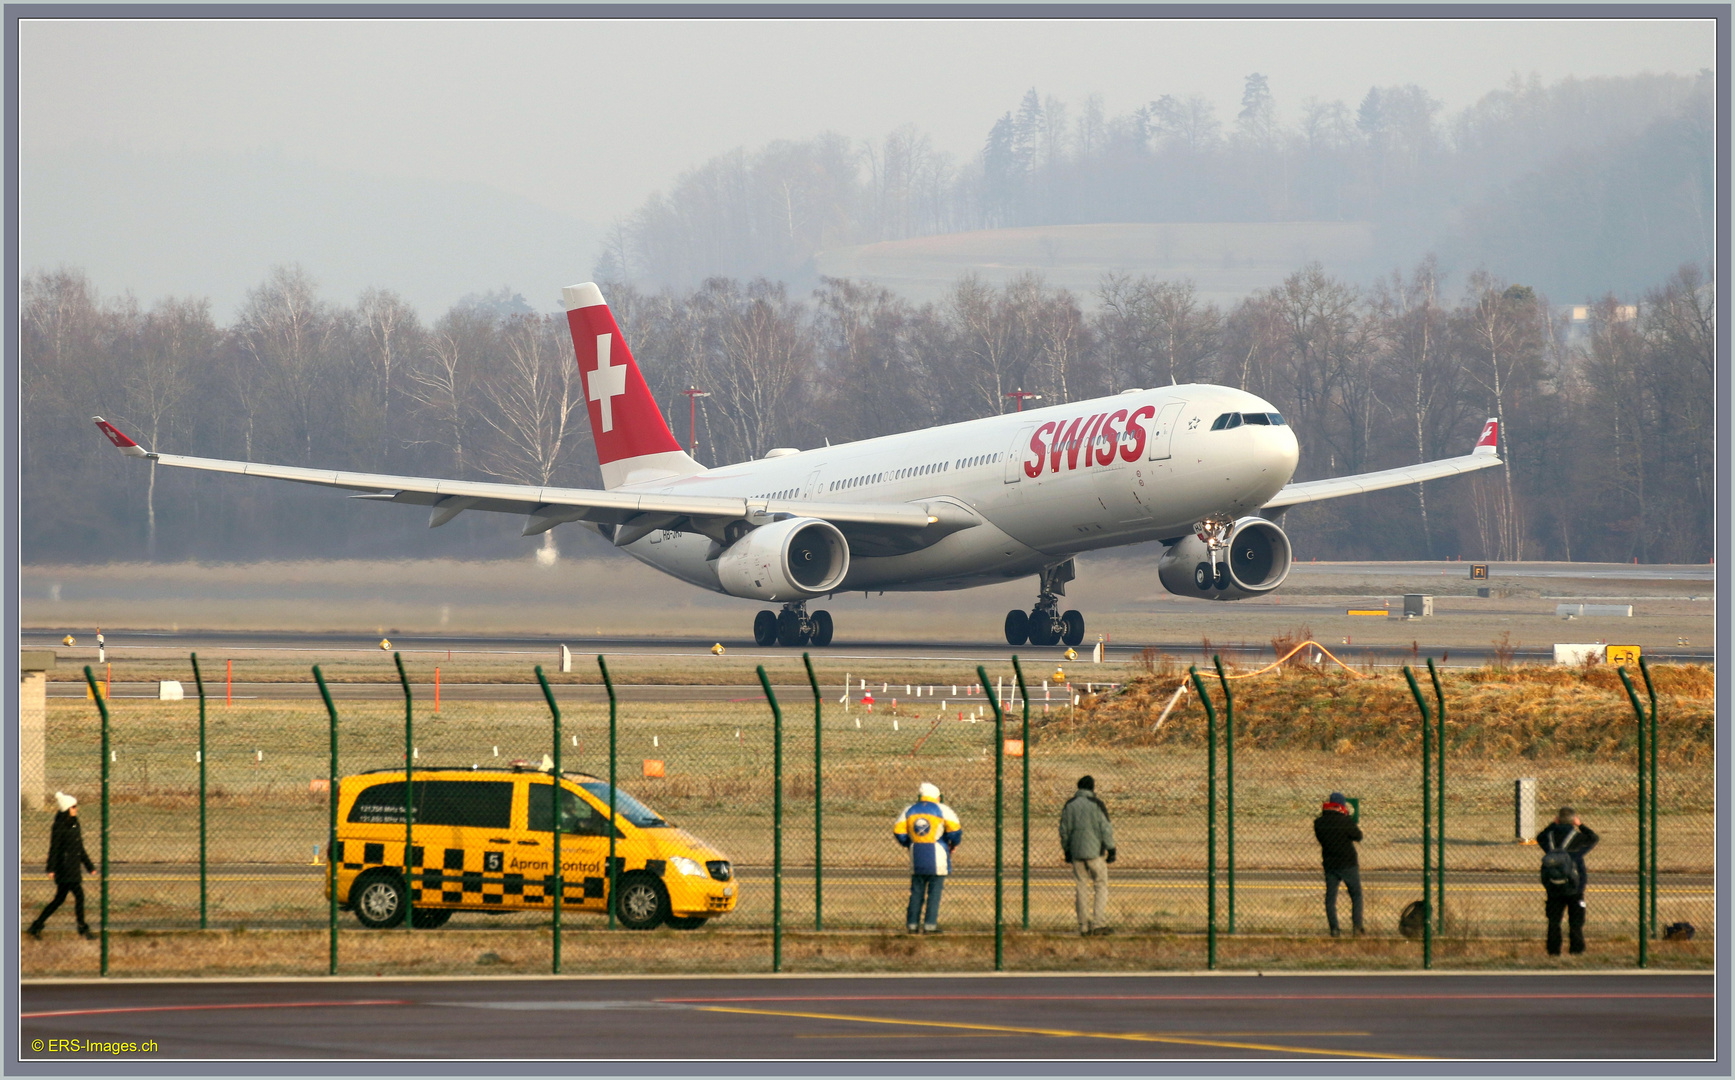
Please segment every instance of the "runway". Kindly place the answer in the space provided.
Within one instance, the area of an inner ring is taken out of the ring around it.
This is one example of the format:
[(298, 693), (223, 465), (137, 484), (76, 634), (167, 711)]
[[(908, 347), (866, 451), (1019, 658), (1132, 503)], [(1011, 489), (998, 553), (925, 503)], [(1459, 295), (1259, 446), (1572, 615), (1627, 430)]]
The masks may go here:
[[(1716, 1050), (1712, 975), (1618, 973), (1581, 975), (1386, 974), (1348, 975), (1083, 976), (1079, 975), (526, 979), (83, 982), (23, 985), (20, 1056), (27, 1062), (87, 1058), (401, 1059), (490, 1058), (718, 1060), (889, 1059), (1103, 1059), (1380, 1061), (1398, 1059), (1710, 1059)], [(155, 1051), (90, 1052), (88, 1043), (154, 1044)]]
[[(943, 643), (898, 640), (856, 641), (825, 648), (759, 647), (750, 640), (635, 636), (571, 638), (548, 635), (399, 635), (391, 639), (392, 650), (427, 661), (449, 654), (507, 660), (519, 655), (528, 666), (539, 662), (551, 670), (563, 644), (573, 649), (575, 665), (594, 675), (592, 654), (607, 654), (613, 663), (637, 657), (710, 661), (714, 644), (723, 644), (731, 661), (773, 664), (786, 662), (807, 651), (832, 669), (856, 661), (867, 663), (898, 661), (957, 664), (966, 673), (979, 663), (1004, 663), (1011, 654), (1044, 662), (1060, 655), (1065, 647), (1010, 646), (989, 641)], [(348, 633), (257, 631), (145, 632), (114, 630), (107, 635), (108, 659), (196, 652), (229, 655), (245, 650), (310, 654), (308, 664), (333, 653), (380, 653), (378, 637)], [(1427, 648), (1359, 643), (1343, 648), (1328, 645), (1347, 662), (1395, 666), (1434, 659), (1446, 667), (1476, 667), (1497, 659), (1494, 647), (1473, 645)], [(1105, 643), (1103, 660), (1108, 664), (1133, 663), (1146, 648), (1191, 661), (1207, 661), (1199, 639)], [(514, 700), (541, 695), (535, 684), (443, 684), (442, 694), (473, 694), (475, 700)], [(64, 668), (95, 661), (94, 650), (82, 641), (76, 651), (65, 650), (52, 632), (26, 631), (21, 634), (22, 648), (61, 648)], [(1708, 646), (1649, 646), (1645, 652), (1657, 662), (1713, 663), (1716, 651)], [(1272, 659), (1269, 641), (1212, 643), (1211, 652), (1239, 661)], [(676, 696), (641, 698), (670, 701), (727, 699), (737, 687), (682, 690), (664, 686), (654, 692)], [(1520, 646), (1511, 649), (1511, 663), (1553, 663), (1553, 646)], [(334, 684), (334, 693), (367, 695), (361, 684)], [(281, 682), (267, 696), (298, 696)], [(83, 695), (83, 690), (65, 684), (49, 693)], [(309, 679), (298, 695), (318, 697)], [(115, 696), (146, 691), (142, 684), (134, 690), (122, 686)], [(1088, 660), (1089, 642), (1078, 650)]]

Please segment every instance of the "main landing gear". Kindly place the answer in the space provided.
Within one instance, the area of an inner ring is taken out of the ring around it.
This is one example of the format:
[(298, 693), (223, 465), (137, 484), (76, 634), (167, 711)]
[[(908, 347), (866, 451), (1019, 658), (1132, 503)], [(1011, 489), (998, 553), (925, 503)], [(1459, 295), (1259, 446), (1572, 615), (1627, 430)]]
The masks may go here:
[(833, 620), (826, 610), (806, 611), (804, 601), (784, 604), (780, 613), (762, 609), (754, 620), (754, 641), (761, 646), (781, 645), (787, 647), (806, 645), (824, 647), (830, 645), (833, 634)]
[(1060, 642), (1073, 647), (1083, 642), (1085, 631), (1084, 617), (1076, 610), (1059, 611), (1059, 597), (1064, 595), (1064, 584), (1075, 575), (1074, 564), (1070, 561), (1044, 571), (1040, 577), (1039, 597), (1033, 610), (1028, 613), (1018, 610), (1009, 611), (1004, 626), (1008, 645), (1017, 646), (1027, 643), (1037, 646), (1050, 646)]

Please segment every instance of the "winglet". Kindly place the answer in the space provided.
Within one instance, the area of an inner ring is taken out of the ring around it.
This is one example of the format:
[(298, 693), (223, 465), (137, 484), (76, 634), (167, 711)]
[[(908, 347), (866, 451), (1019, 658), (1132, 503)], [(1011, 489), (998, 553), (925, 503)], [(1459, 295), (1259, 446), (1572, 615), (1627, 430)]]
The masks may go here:
[(1486, 422), (1481, 434), (1472, 452), (1472, 456), (1491, 456), (1497, 454), (1498, 434), (1498, 418), (1489, 418)]
[(149, 456), (145, 450), (125, 434), (101, 417), (92, 417), (93, 421), (112, 444), (128, 456), (141, 457)]

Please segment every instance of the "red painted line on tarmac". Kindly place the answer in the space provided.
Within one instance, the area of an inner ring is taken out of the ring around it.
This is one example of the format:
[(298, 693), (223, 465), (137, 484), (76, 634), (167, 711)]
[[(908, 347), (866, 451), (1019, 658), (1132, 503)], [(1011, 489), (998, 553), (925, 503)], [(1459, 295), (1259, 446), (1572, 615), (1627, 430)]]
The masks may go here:
[(406, 1000), (381, 1000), (320, 1001), (275, 1003), (244, 1003), (106, 1008), (48, 1011), (21, 1013), (21, 1019), (28, 1019), (112, 1014), (251, 1009), (374, 1006), (389, 1005), (408, 1005), (413, 1003)]
[(713, 1003), (865, 1001), (909, 1002), (924, 1001), (1294, 1001), (1349, 1001), (1394, 1000), (1420, 1001), (1573, 1000), (1708, 999), (1715, 996), (1711, 993), (1567, 993), (1559, 994), (1286, 994), (1250, 995), (866, 995), (660, 998), (655, 1000), (668, 1003)]

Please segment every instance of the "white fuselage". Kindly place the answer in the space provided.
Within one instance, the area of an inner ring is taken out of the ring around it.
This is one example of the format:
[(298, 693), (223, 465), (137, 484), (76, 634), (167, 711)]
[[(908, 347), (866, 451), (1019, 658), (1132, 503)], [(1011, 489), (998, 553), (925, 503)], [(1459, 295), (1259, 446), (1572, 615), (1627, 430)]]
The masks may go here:
[[(1290, 427), (1252, 424), (1211, 431), (1213, 420), (1225, 413), (1275, 413), (1269, 402), (1237, 389), (1207, 385), (1190, 385), (1138, 391), (744, 462), (678, 480), (633, 486), (622, 490), (764, 499), (770, 512), (800, 514), (802, 503), (951, 502), (970, 511), (981, 521), (916, 552), (852, 556), (847, 577), (835, 591), (953, 589), (1031, 575), (1078, 552), (1182, 536), (1209, 514), (1242, 517), (1259, 509), (1289, 481), (1299, 460), (1297, 444)], [(697, 533), (662, 531), (625, 546), (635, 558), (693, 584), (720, 592), (711, 539)]]

